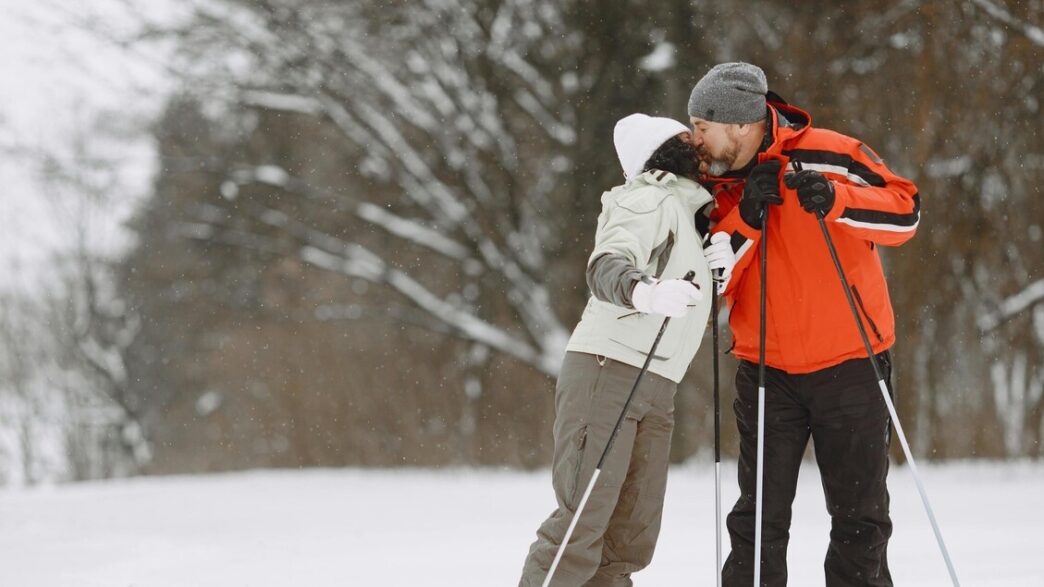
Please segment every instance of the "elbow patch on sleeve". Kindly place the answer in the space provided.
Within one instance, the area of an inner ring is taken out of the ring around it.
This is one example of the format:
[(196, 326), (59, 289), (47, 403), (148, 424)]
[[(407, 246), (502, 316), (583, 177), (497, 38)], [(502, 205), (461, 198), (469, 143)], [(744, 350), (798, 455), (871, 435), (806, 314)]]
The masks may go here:
[(595, 298), (616, 305), (629, 308), (633, 307), (631, 296), (634, 282), (642, 279), (645, 275), (633, 266), (629, 260), (622, 256), (606, 253), (595, 258), (589, 265), (586, 272), (586, 278), (589, 289)]

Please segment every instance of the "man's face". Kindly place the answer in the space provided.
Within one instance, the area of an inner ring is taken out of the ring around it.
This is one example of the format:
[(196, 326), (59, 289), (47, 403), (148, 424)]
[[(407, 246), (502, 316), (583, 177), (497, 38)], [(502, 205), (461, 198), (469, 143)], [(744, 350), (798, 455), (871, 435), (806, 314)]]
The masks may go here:
[(696, 117), (690, 117), (693, 126), (692, 143), (696, 148), (700, 158), (700, 171), (711, 176), (721, 176), (736, 166), (740, 145), (739, 137), (736, 131), (737, 125), (712, 122)]

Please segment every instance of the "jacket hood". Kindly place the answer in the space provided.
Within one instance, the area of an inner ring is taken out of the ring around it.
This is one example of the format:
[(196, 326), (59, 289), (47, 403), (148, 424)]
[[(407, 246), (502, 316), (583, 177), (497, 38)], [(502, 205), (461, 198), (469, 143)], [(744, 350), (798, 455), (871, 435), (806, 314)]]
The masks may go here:
[(766, 142), (759, 151), (758, 160), (764, 160), (764, 155), (778, 155), (782, 150), (782, 144), (799, 136), (811, 127), (811, 117), (809, 113), (795, 106), (789, 104), (773, 92), (769, 92), (770, 101), (768, 102), (771, 121), (771, 139), (766, 139)]

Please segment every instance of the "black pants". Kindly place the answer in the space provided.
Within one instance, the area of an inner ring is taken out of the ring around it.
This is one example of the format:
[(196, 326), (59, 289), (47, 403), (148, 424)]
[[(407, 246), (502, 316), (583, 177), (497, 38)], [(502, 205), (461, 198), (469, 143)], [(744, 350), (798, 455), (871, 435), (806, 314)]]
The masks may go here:
[[(868, 359), (853, 359), (810, 374), (792, 374), (766, 366), (766, 391), (763, 496), (762, 586), (780, 587), (787, 584), (786, 559), (792, 510), (800, 464), (811, 435), (832, 525), (825, 562), (826, 586), (892, 586), (886, 558), (887, 543), (892, 531), (886, 480), (888, 470), (889, 414), (871, 365)], [(753, 581), (753, 553), (754, 549), (758, 365), (744, 360), (735, 376), (738, 395), (734, 407), (741, 439), (738, 469), (740, 496), (727, 520), (732, 548), (723, 568), (724, 586), (749, 587)], [(886, 382), (890, 381), (891, 365), (887, 351), (877, 356)]]

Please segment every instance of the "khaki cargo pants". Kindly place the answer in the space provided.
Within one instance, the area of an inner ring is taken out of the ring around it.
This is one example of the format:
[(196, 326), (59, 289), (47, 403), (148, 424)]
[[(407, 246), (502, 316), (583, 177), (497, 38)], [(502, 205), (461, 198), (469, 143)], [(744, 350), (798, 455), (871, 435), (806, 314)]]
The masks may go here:
[[(674, 397), (678, 384), (648, 371), (643, 377), (621, 429), (557, 569), (551, 585), (555, 587), (597, 586), (602, 587), (632, 586), (631, 574), (647, 566), (652, 558), (660, 527), (674, 417)], [(556, 386), (556, 410), (552, 483), (559, 506), (538, 530), (523, 569), (520, 587), (541, 586), (640, 369), (622, 363), (588, 354), (568, 352)]]

